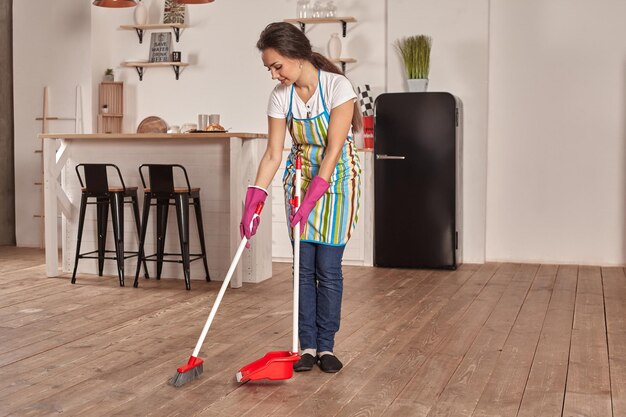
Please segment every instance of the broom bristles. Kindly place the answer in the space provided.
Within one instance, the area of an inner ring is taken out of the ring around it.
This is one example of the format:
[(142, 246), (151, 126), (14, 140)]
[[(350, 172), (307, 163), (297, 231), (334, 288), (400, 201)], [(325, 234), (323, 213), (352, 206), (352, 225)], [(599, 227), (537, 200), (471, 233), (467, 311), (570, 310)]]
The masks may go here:
[(169, 380), (169, 384), (175, 387), (179, 387), (196, 379), (203, 373), (203, 365), (201, 362), (200, 364), (184, 372), (177, 371), (175, 375)]
[(203, 372), (203, 360), (199, 358), (192, 355), (186, 364), (178, 368), (176, 373), (169, 381), (170, 384), (176, 387), (179, 387), (198, 378)]

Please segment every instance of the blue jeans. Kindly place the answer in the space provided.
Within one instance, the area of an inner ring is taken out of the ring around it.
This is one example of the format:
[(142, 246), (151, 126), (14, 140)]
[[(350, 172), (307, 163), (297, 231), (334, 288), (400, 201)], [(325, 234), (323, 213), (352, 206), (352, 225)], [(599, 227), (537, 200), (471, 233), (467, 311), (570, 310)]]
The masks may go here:
[(299, 337), (301, 349), (315, 348), (318, 352), (325, 351), (333, 351), (335, 334), (339, 330), (343, 287), (343, 280), (341, 264), (345, 246), (335, 246), (306, 242), (300, 242), (299, 307)]

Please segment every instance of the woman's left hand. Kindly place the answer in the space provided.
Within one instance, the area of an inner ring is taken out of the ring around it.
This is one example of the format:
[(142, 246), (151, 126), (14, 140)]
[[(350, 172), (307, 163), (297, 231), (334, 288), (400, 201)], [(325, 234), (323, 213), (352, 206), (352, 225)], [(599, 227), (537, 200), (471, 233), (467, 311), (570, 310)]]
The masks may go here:
[(321, 198), (329, 187), (329, 183), (320, 176), (316, 176), (310, 184), (299, 208), (290, 218), (290, 226), (293, 227), (298, 223), (302, 225), (307, 222), (310, 213), (315, 206), (316, 202)]

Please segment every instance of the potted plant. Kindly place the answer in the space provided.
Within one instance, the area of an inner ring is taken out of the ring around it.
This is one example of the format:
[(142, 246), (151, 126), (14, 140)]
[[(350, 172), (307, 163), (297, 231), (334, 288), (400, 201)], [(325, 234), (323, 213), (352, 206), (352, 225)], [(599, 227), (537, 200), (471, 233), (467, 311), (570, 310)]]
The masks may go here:
[(105, 70), (104, 81), (113, 82), (114, 80), (114, 78), (113, 69), (109, 68)]
[(432, 37), (425, 35), (415, 35), (417, 36), (406, 37), (401, 39), (396, 42), (396, 46), (403, 60), (408, 83), (409, 91), (414, 92), (424, 92), (427, 90), (430, 62), (430, 56), (432, 41)]

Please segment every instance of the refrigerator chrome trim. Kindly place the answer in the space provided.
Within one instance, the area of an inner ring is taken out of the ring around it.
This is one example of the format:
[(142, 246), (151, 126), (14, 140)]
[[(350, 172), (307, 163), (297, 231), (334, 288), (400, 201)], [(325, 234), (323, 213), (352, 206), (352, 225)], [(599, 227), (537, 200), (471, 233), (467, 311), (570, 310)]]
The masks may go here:
[(405, 156), (398, 156), (382, 154), (376, 154), (376, 158), (377, 160), (381, 159), (396, 160), (404, 160), (405, 158)]

